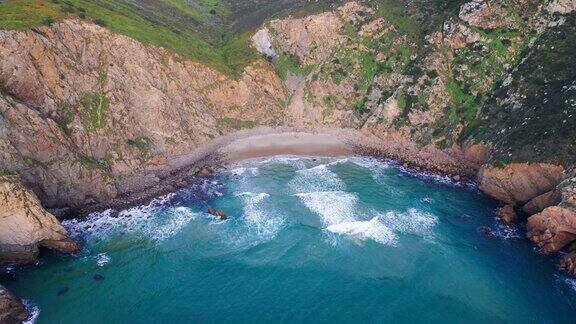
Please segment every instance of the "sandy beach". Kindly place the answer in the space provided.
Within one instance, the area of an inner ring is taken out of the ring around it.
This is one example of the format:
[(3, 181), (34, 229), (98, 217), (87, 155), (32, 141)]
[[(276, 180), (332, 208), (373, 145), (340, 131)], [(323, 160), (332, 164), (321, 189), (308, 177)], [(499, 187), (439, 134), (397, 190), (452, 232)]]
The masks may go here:
[(332, 134), (314, 133), (286, 132), (284, 133), (275, 133), (252, 136), (235, 140), (221, 148), (216, 152), (220, 153), (225, 163), (228, 163), (250, 158), (278, 155), (296, 155), (319, 156), (336, 156), (353, 154), (353, 149), (341, 138)]

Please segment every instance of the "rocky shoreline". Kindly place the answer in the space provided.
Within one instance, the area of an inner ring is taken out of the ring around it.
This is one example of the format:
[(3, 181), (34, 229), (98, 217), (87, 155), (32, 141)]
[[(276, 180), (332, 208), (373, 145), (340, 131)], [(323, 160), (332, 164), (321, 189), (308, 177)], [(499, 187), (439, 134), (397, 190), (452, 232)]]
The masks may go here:
[[(326, 143), (310, 143), (309, 139), (324, 133), (342, 142), (349, 150), (350, 154), (354, 154), (392, 160), (407, 170), (447, 177), (456, 182), (477, 181), (479, 189), (486, 194), (504, 203), (507, 213), (495, 212), (507, 224), (513, 223), (519, 218), (517, 214), (528, 216), (528, 238), (538, 245), (545, 253), (557, 252), (576, 240), (576, 215), (573, 210), (576, 195), (574, 180), (570, 179), (562, 167), (546, 164), (512, 164), (502, 168), (498, 168), (479, 164), (477, 160), (466, 160), (466, 149), (441, 151), (433, 148), (422, 148), (411, 142), (386, 141), (376, 138), (362, 135), (354, 130), (338, 130), (335, 129), (304, 133), (311, 136), (301, 136), (302, 141), (296, 143), (286, 153), (297, 154), (300, 147), (305, 147), (305, 155), (313, 155), (313, 146)], [(253, 136), (258, 136), (261, 144), (264, 137), (270, 136), (272, 146), (275, 141), (283, 136), (294, 136), (293, 129), (268, 129), (241, 133), (240, 135), (217, 140), (209, 146), (212, 150), (205, 150), (202, 158), (187, 166), (167, 175), (154, 186), (125, 196), (121, 196), (104, 203), (87, 205), (75, 211), (74, 217), (83, 217), (93, 212), (109, 209), (123, 209), (142, 204), (162, 195), (174, 192), (210, 177), (220, 168), (224, 168), (226, 164), (248, 155), (252, 157), (278, 154), (279, 151), (255, 150), (249, 145), (231, 155), (229, 148), (236, 145), (238, 137), (252, 143)], [(62, 228), (57, 230), (62, 233), (58, 240), (50, 239), (39, 239), (28, 244), (39, 245), (67, 253), (78, 251), (80, 248), (66, 238)], [(22, 305), (14, 295), (3, 289), (5, 297), (5, 316), (20, 318), (24, 316), (21, 310)], [(560, 265), (568, 273), (574, 275), (576, 271), (576, 244), (572, 244)], [(37, 255), (37, 247), (29, 250), (24, 249), (19, 252), (32, 251), (29, 258), (17, 258), (14, 263), (33, 263)], [(43, 210), (36, 197), (34, 209)], [(4, 180), (17, 181), (15, 176), (4, 176)], [(44, 211), (41, 217), (55, 217)], [(319, 149), (317, 153), (325, 155), (328, 151)], [(340, 152), (340, 146), (335, 146), (334, 154)], [(513, 214), (509, 219), (501, 216)], [(5, 234), (1, 242), (11, 235)], [(6, 244), (1, 251), (8, 251)], [(34, 195), (29, 190), (26, 195)], [(46, 231), (40, 226), (40, 231)]]

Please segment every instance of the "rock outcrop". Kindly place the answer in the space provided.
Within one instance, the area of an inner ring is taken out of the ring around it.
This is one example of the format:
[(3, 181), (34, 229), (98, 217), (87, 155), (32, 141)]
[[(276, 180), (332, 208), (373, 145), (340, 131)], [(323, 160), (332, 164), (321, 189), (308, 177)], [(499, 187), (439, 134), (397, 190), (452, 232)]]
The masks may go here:
[(553, 195), (560, 196), (561, 200), (558, 206), (551, 206), (528, 218), (527, 229), (527, 237), (541, 248), (545, 252), (556, 252), (568, 245), (576, 240), (576, 178), (570, 178), (562, 182), (552, 193)]
[(67, 232), (53, 215), (44, 210), (35, 194), (21, 185), (19, 177), (14, 175), (0, 175), (0, 264), (32, 263), (37, 259), (39, 245), (63, 253), (74, 253), (80, 251), (80, 246), (67, 237)]
[(212, 69), (169, 52), (114, 33), (100, 26), (79, 20), (62, 20), (50, 25), (23, 31), (0, 30), (0, 171), (19, 172), (25, 185), (35, 192), (46, 207), (81, 207), (88, 204), (108, 201), (116, 197), (149, 188), (157, 184), (167, 175), (200, 158), (194, 151), (218, 136), (237, 129), (262, 125), (279, 125), (284, 117), (279, 102), (287, 97), (279, 78), (266, 60), (258, 59), (246, 68), (238, 80), (234, 80)]
[(512, 224), (516, 222), (518, 216), (517, 215), (514, 209), (514, 205), (507, 205), (505, 206), (500, 208), (496, 210), (496, 214), (504, 224)]
[(496, 199), (512, 205), (526, 202), (555, 188), (566, 177), (563, 167), (555, 165), (542, 163), (513, 163), (502, 168), (489, 166), (485, 166), (481, 168), (478, 174), (478, 181), (479, 189), (488, 195)]
[(540, 213), (529, 217), (527, 225), (527, 237), (533, 242), (538, 245), (543, 252), (547, 253), (556, 252), (572, 242), (576, 239), (576, 211), (559, 206), (553, 206), (545, 209)]
[(563, 257), (560, 262), (560, 268), (567, 272), (568, 274), (572, 276), (576, 276), (576, 252), (571, 252)]
[(21, 323), (26, 320), (29, 316), (28, 312), (22, 303), (20, 299), (15, 296), (9, 291), (0, 284), (0, 323), (5, 324), (12, 324)]

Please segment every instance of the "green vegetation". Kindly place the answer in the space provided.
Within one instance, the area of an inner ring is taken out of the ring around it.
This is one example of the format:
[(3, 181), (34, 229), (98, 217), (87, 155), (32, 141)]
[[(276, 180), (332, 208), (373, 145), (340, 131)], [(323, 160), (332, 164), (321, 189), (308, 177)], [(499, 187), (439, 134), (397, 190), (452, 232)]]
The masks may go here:
[(289, 71), (295, 74), (303, 75), (307, 75), (313, 71), (314, 65), (307, 65), (303, 66), (297, 57), (293, 55), (282, 53), (278, 57), (275, 63), (276, 68), (279, 75), (282, 79), (286, 79)]
[(6, 3), (0, 5), (0, 29), (26, 29), (49, 23), (55, 19), (61, 18), (63, 15), (58, 6), (50, 2), (43, 0), (11, 0)]
[(152, 142), (149, 138), (141, 136), (139, 136), (132, 139), (127, 140), (127, 144), (131, 146), (135, 147), (140, 150), (143, 154), (147, 154), (150, 152), (151, 148)]
[(95, 159), (94, 157), (81, 153), (79, 154), (78, 155), (78, 162), (87, 169), (89, 170), (93, 170), (98, 169), (106, 171), (109, 170), (109, 163), (104, 159)]
[(217, 119), (217, 123), (219, 127), (229, 127), (233, 129), (253, 128), (254, 127), (258, 125), (257, 122), (250, 120), (243, 120), (234, 118), (226, 117), (222, 117)]
[(226, 32), (223, 27), (214, 25), (211, 20), (213, 15), (224, 16), (228, 15), (228, 5), (223, 0), (196, 0), (194, 5), (185, 0), (160, 0), (141, 4), (126, 0), (9, 0), (0, 6), (0, 29), (25, 29), (49, 23), (65, 17), (76, 17), (89, 20), (100, 25), (143, 42), (163, 47), (208, 65), (232, 77), (238, 77), (245, 66), (252, 62), (256, 56), (248, 45), (247, 33), (236, 35)]
[(82, 113), (82, 122), (87, 131), (99, 129), (104, 127), (106, 119), (105, 113), (109, 105), (109, 101), (105, 94), (101, 92), (95, 92), (93, 93), (84, 93), (84, 94), (81, 100), (81, 103), (84, 109)]

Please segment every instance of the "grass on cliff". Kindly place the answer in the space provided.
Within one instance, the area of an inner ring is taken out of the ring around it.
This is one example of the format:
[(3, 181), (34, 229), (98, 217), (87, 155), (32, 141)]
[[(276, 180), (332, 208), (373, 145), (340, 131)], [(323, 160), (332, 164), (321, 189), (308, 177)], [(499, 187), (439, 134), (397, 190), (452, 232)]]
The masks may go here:
[(58, 19), (75, 17), (87, 20), (143, 42), (162, 47), (207, 65), (234, 78), (239, 78), (242, 70), (255, 59), (256, 55), (249, 46), (249, 39), (246, 34), (236, 34), (228, 33), (220, 26), (215, 23), (218, 18), (227, 14), (227, 4), (221, 0), (196, 0), (194, 5), (185, 0), (172, 0), (142, 1), (136, 4), (126, 0), (10, 0), (0, 5), (0, 29), (27, 29), (42, 25), (50, 24)]

